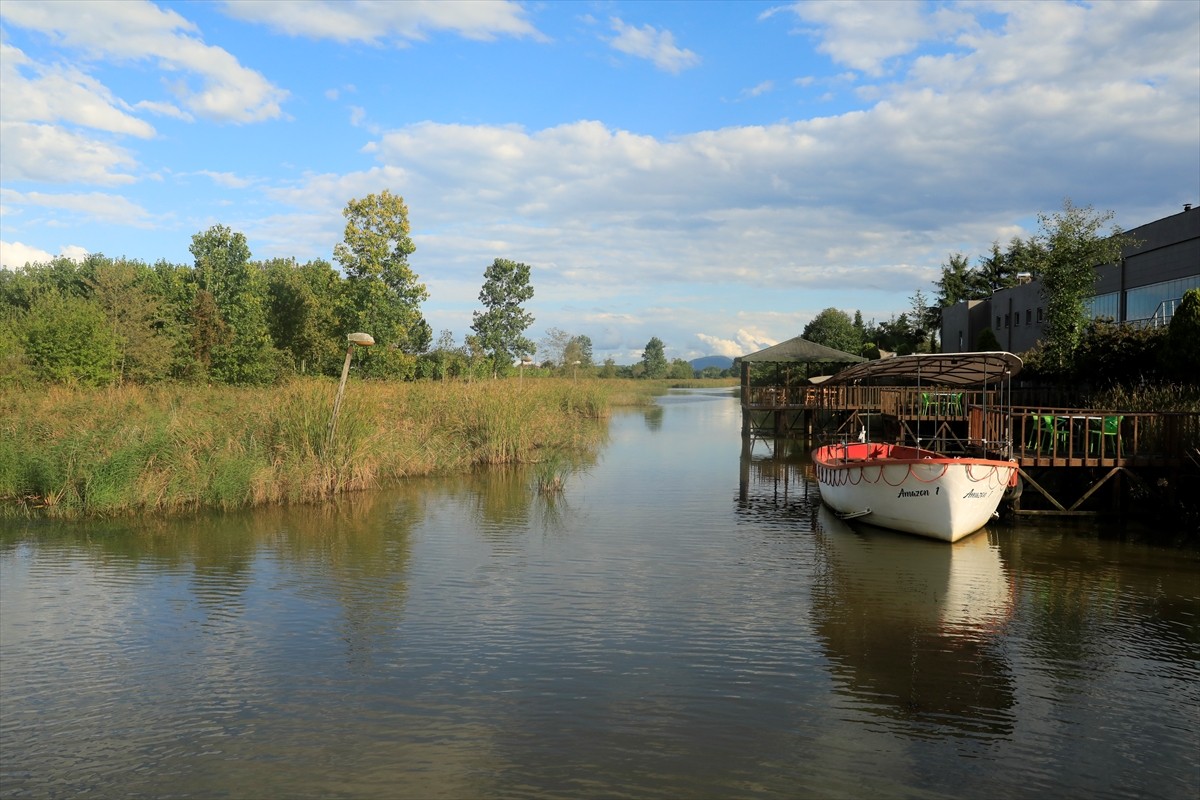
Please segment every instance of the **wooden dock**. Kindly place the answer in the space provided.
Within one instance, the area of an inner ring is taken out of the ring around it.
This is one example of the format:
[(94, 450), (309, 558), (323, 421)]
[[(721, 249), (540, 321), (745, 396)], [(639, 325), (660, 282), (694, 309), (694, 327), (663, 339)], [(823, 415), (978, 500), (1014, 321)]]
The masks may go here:
[[(1024, 514), (1092, 514), (1122, 510), (1122, 481), (1134, 482), (1141, 493), (1171, 493), (1178, 485), (1181, 471), (1200, 469), (1200, 414), (1130, 412), (1117, 409), (1084, 409), (1013, 403), (1011, 418), (1000, 389), (976, 390), (934, 387), (828, 386), (750, 386), (742, 384), (742, 435), (757, 437), (857, 438), (864, 430), (871, 439), (923, 446), (944, 453), (1013, 457), (1019, 462), (1023, 493), (1013, 499), (1013, 511)], [(1097, 496), (1103, 486), (1110, 488), (1108, 504)]]

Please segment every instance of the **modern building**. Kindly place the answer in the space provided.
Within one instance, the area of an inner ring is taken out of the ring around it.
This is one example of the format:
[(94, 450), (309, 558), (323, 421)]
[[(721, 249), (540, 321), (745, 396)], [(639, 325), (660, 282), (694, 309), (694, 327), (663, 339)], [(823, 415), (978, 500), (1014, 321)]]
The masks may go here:
[[(1190, 289), (1200, 289), (1200, 209), (1187, 204), (1181, 212), (1124, 232), (1140, 244), (1126, 249), (1121, 263), (1096, 266), (1096, 295), (1091, 298), (1090, 307), (1094, 318), (1108, 318), (1123, 324), (1153, 326), (1168, 324), (1184, 293)], [(995, 291), (989, 299), (965, 301), (943, 310), (941, 336), (943, 352), (966, 352), (979, 349), (978, 342), (983, 330), (990, 327), (1002, 349), (1017, 353), (1027, 351), (1042, 337), (1045, 326), (1045, 303), (1039, 281), (1026, 278), (1016, 286)]]

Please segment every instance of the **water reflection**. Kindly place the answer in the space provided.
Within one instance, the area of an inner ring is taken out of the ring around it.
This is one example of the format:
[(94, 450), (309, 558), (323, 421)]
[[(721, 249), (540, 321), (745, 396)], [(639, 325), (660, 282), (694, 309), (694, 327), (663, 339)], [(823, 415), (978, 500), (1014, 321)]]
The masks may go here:
[(780, 505), (786, 505), (793, 500), (819, 496), (811, 481), (811, 456), (808, 444), (798, 439), (743, 436), (739, 464), (739, 484), (738, 509), (741, 514), (770, 516), (777, 513)]
[(141, 523), (0, 526), (0, 785), (5, 796), (242, 797), (890, 797), (1027, 796), (1196, 798), (1196, 708), (1200, 707), (1200, 554), (1124, 540), (1054, 521), (995, 528), (951, 546), (865, 527), (851, 528), (822, 511), (801, 441), (740, 443), (737, 398), (671, 396), (650, 435), (640, 412), (615, 415), (604, 457), (571, 477), (562, 496), (539, 496), (524, 467), (423, 480), (325, 505)]
[(998, 551), (984, 531), (953, 545), (902, 535), (865, 525), (852, 527), (822, 506), (818, 514), (818, 543), (824, 566), (813, 587), (812, 623), (829, 656), (842, 693), (882, 716), (926, 726), (913, 728), (909, 733), (935, 735), (950, 732), (1006, 736), (1013, 728), (1014, 689), (1012, 672), (996, 641), (1013, 612), (1012, 587)]

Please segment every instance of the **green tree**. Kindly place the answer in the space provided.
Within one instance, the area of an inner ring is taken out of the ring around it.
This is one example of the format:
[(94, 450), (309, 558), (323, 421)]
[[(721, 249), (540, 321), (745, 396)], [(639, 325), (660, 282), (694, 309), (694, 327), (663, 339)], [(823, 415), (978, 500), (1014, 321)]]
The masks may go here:
[(343, 242), (335, 246), (334, 255), (346, 274), (343, 341), (346, 333), (361, 331), (371, 334), (378, 344), (365, 355), (365, 370), (370, 374), (398, 376), (415, 364), (415, 359), (398, 358), (397, 353), (421, 353), (428, 349), (432, 339), (432, 330), (421, 314), (420, 304), (429, 297), (426, 287), (409, 265), (408, 258), (415, 250), (410, 234), (408, 210), (401, 196), (385, 191), (360, 199), (351, 199), (343, 212), (346, 222)]
[(672, 360), (668, 368), (667, 377), (673, 380), (683, 380), (690, 379), (695, 377), (695, 371), (687, 361), (681, 358), (677, 358)]
[(507, 370), (517, 358), (532, 355), (536, 350), (534, 344), (523, 335), (535, 318), (520, 305), (533, 297), (534, 291), (530, 281), (531, 268), (523, 263), (497, 258), (485, 271), (483, 284), (479, 297), (485, 310), (473, 312), (472, 329), (476, 332), (480, 344), (491, 359), (493, 377), (497, 376), (501, 369)]
[(913, 330), (915, 352), (932, 352), (935, 348), (936, 332), (940, 324), (940, 308), (930, 305), (923, 291), (918, 289), (909, 299), (911, 313), (910, 318)]
[[(265, 307), (265, 287), (259, 271), (250, 266), (250, 251), (243, 234), (222, 225), (214, 225), (204, 232), (194, 235), (189, 249), (195, 259), (195, 278), (199, 291), (210, 293), (227, 335), (210, 339), (209, 368), (212, 379), (231, 384), (259, 384), (271, 382), (278, 376), (278, 363), (270, 335)], [(207, 311), (201, 303), (193, 308), (203, 313)]]
[(1168, 374), (1185, 383), (1195, 384), (1200, 383), (1200, 331), (1200, 289), (1191, 289), (1184, 293), (1182, 301), (1174, 313), (1168, 328), (1167, 340), (1164, 349), (1165, 368)]
[(975, 346), (975, 350), (981, 352), (996, 352), (1002, 349), (993, 329), (989, 326), (982, 329), (976, 340)]
[(118, 358), (119, 349), (117, 339), (102, 308), (94, 301), (56, 290), (43, 293), (35, 299), (21, 326), (22, 343), (26, 359), (37, 377), (43, 380), (98, 385), (108, 384), (115, 379), (114, 365)]
[(154, 289), (153, 273), (148, 266), (135, 261), (103, 259), (92, 264), (92, 277), (86, 280), (93, 297), (104, 311), (117, 345), (116, 361), (112, 367), (118, 382), (128, 380), (145, 383), (162, 380), (170, 374), (178, 329), (166, 315), (162, 299)]
[(580, 369), (591, 370), (594, 366), (591, 338), (585, 335), (578, 335), (571, 338), (564, 352), (564, 365), (573, 365), (577, 362)]
[[(153, 265), (147, 279), (149, 290), (159, 299), (164, 326), (171, 331), (169, 338), (174, 343), (169, 376), (178, 379), (194, 379), (207, 376), (207, 365), (201, 365), (197, 360), (194, 348), (194, 316), (198, 289), (195, 279), (194, 270), (191, 266), (160, 260)], [(209, 294), (209, 303), (216, 309)]]
[(990, 254), (979, 259), (979, 268), (972, 273), (970, 285), (971, 295), (969, 299), (982, 299), (988, 297), (996, 290), (1013, 287), (1017, 284), (1017, 276), (1020, 271), (1030, 271), (1022, 269), (1021, 264), (1028, 261), (1029, 255), (1037, 250), (1018, 238), (1014, 238), (1007, 251), (1002, 252), (997, 242), (993, 242)]
[(847, 313), (831, 307), (820, 312), (803, 330), (801, 336), (806, 340), (848, 353), (858, 354), (862, 344), (862, 331), (855, 326), (851, 318)]
[(1094, 293), (1097, 266), (1119, 262), (1125, 247), (1134, 244), (1130, 238), (1122, 235), (1119, 228), (1113, 226), (1107, 235), (1102, 235), (1102, 228), (1112, 219), (1113, 213), (1098, 214), (1091, 207), (1077, 208), (1067, 199), (1062, 211), (1048, 215), (1039, 213), (1039, 233), (1033, 241), (1046, 253), (1041, 275), (1042, 293), (1046, 303), (1046, 319), (1045, 336), (1048, 365), (1065, 375), (1069, 370), (1072, 358), (1090, 321), (1086, 303)]
[(666, 377), (668, 370), (668, 362), (665, 355), (664, 343), (658, 337), (652, 337), (645, 346), (640, 363), (642, 367), (641, 377), (652, 379), (660, 379)]
[(266, 279), (268, 322), (275, 347), (287, 355), (292, 369), (301, 374), (312, 371), (336, 375), (342, 363), (344, 348), (340, 336), (342, 325), (338, 312), (343, 280), (329, 262), (318, 259), (299, 266), (294, 259), (271, 259), (261, 266)]

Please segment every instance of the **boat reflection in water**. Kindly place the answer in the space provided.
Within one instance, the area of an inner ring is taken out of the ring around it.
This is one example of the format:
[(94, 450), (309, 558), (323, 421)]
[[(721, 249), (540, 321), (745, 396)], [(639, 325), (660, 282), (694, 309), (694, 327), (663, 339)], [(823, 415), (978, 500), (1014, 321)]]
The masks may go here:
[(1006, 736), (1013, 728), (1014, 681), (1010, 667), (1000, 651), (999, 635), (1014, 610), (1011, 586), (998, 550), (989, 542), (986, 531), (950, 545), (838, 519), (826, 506), (820, 506), (816, 533), (824, 564), (813, 587), (814, 627), (830, 661), (838, 692), (882, 716), (913, 727), (909, 734)]

